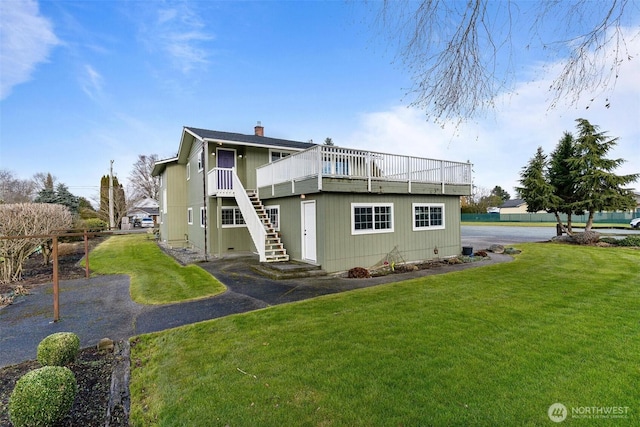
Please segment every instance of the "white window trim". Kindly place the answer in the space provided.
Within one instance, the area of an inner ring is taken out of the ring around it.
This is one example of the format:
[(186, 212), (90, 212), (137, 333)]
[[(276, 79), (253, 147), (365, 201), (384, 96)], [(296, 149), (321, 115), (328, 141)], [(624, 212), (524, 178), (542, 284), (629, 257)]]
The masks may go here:
[(280, 231), (280, 205), (271, 205), (267, 206), (264, 206), (265, 210), (273, 209), (277, 210), (278, 223), (276, 227), (275, 225), (274, 228), (276, 231)]
[(190, 180), (190, 162), (187, 162), (186, 167), (186, 180)]
[(162, 191), (162, 212), (165, 214), (167, 214), (167, 209), (168, 211), (167, 205), (168, 207), (167, 194), (167, 188), (163, 188)]
[[(394, 232), (394, 224), (395, 220), (394, 215), (394, 203), (351, 203), (351, 207), (350, 211), (351, 217), (351, 234), (354, 235), (369, 234), (392, 233)], [(377, 207), (390, 207), (390, 228), (384, 229), (366, 229), (364, 230), (360, 229), (356, 230), (355, 225), (355, 208), (361, 208), (363, 207), (370, 207), (373, 211)]]
[(193, 223), (193, 208), (188, 208), (187, 211), (187, 223), (190, 225), (194, 224)]
[[(246, 222), (246, 220), (244, 224), (237, 224), (235, 223), (236, 217), (236, 211), (240, 211), (239, 207), (235, 206), (222, 206), (221, 209), (220, 221), (222, 229), (223, 228), (238, 228), (247, 227)], [(222, 224), (222, 211), (224, 210), (233, 210), (233, 214), (234, 224)]]
[[(295, 153), (295, 151), (291, 151), (274, 149), (270, 149), (269, 152), (269, 163), (271, 163), (274, 161), (273, 158), (273, 153), (278, 153), (280, 154), (280, 158), (276, 160), (279, 160), (286, 157), (287, 157)], [(282, 156), (282, 154), (286, 154), (286, 156)]]
[[(411, 218), (413, 231), (436, 230), (445, 229), (445, 207), (444, 203), (412, 203), (412, 216)], [(441, 225), (422, 227), (417, 227), (415, 219), (415, 212), (417, 207), (440, 207), (442, 210), (442, 223)]]
[(205, 150), (201, 149), (198, 151), (197, 158), (198, 172), (202, 172), (204, 169), (204, 151)]
[(204, 207), (200, 207), (200, 225), (203, 229), (204, 228), (206, 224), (205, 223), (205, 209)]

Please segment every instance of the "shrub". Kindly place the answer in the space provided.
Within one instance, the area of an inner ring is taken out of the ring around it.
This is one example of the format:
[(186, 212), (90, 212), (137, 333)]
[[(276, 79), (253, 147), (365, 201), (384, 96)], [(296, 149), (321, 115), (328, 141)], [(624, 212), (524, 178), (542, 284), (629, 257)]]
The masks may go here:
[(85, 228), (89, 231), (102, 231), (108, 228), (108, 224), (104, 221), (98, 218), (87, 218), (82, 221), (81, 228)]
[(371, 276), (369, 272), (366, 268), (358, 267), (357, 267), (350, 269), (348, 272), (348, 278), (370, 278)]
[(74, 375), (68, 367), (46, 366), (27, 373), (18, 380), (10, 397), (8, 406), (10, 419), (15, 427), (30, 426), (51, 426), (66, 416), (71, 408), (77, 392), (77, 383)]
[(640, 236), (626, 236), (625, 238), (618, 241), (618, 245), (621, 246), (631, 247), (632, 246), (636, 247), (640, 247)]
[(640, 247), (640, 236), (627, 236), (622, 239), (617, 239), (613, 237), (602, 237), (599, 241), (615, 246), (632, 247)]
[(79, 351), (79, 338), (76, 334), (69, 332), (59, 332), (48, 336), (39, 343), (37, 350), (37, 360), (44, 366), (64, 366), (74, 361)]

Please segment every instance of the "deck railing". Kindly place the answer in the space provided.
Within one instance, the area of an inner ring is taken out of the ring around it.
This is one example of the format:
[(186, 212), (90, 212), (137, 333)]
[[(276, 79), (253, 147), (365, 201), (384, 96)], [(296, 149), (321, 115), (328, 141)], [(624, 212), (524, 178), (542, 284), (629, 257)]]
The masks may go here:
[(350, 149), (331, 146), (316, 146), (301, 152), (296, 153), (263, 166), (257, 168), (257, 184), (259, 188), (290, 182), (295, 186), (295, 181), (316, 177), (318, 181), (318, 189), (322, 190), (322, 177), (353, 178), (367, 180), (370, 192), (372, 181), (399, 181), (408, 183), (410, 192), (411, 183), (435, 183), (443, 185), (452, 184), (471, 185), (471, 163), (464, 163)]
[(235, 195), (233, 189), (234, 187), (234, 180), (233, 175), (235, 174), (233, 168), (213, 168), (208, 173), (207, 177), (208, 181), (207, 184), (208, 196), (222, 196), (231, 197)]
[(266, 261), (266, 230), (244, 188), (237, 174), (232, 169), (232, 180), (235, 199), (241, 212), (245, 222), (259, 255), (260, 262)]

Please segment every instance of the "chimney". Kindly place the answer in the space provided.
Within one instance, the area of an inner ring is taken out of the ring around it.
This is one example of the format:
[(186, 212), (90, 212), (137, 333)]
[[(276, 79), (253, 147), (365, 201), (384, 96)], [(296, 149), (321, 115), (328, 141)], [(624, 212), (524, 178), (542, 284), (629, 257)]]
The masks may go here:
[(256, 126), (254, 127), (255, 135), (258, 136), (264, 136), (264, 128), (261, 124), (261, 121), (258, 121)]

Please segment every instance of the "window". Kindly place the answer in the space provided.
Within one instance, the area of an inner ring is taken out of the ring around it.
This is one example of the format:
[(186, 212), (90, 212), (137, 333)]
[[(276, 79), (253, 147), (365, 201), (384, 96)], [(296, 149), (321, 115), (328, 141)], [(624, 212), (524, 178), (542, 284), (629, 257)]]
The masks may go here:
[(188, 162), (186, 166), (186, 179), (189, 180), (190, 180), (190, 162)]
[(200, 151), (198, 155), (198, 171), (201, 172), (204, 168), (204, 149)]
[(271, 158), (270, 162), (273, 162), (285, 157), (289, 156), (292, 153), (280, 151), (271, 151)]
[(235, 227), (240, 227), (245, 225), (245, 221), (239, 208), (237, 207), (223, 207), (221, 210), (221, 222), (222, 226), (226, 228)]
[(358, 203), (351, 203), (352, 219), (352, 234), (390, 233), (394, 231), (393, 214), (393, 203), (368, 204)]
[(271, 224), (274, 228), (275, 230), (279, 230), (280, 229), (279, 224), (279, 206), (265, 206), (265, 210)]
[(444, 214), (444, 204), (429, 204), (413, 203), (413, 230), (441, 229), (445, 229)]
[(165, 215), (167, 212), (167, 204), (168, 206), (167, 199), (167, 188), (163, 188), (162, 191), (162, 195), (161, 199), (162, 203), (162, 211)]
[(204, 228), (206, 225), (206, 216), (205, 212), (206, 212), (204, 207), (201, 207), (200, 210), (200, 226)]
[(187, 221), (189, 225), (193, 224), (193, 210), (192, 208), (188, 208), (187, 211)]

